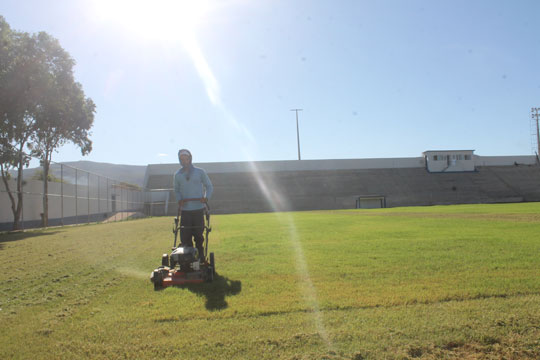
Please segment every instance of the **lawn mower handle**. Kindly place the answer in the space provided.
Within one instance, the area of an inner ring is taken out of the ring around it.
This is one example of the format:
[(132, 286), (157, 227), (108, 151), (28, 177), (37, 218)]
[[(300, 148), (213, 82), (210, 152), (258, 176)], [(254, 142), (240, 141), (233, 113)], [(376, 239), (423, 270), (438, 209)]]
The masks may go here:
[(184, 202), (195, 201), (201, 202), (205, 204), (206, 210), (207, 213), (210, 209), (208, 202), (204, 202), (200, 201), (206, 198), (187, 198), (189, 199), (184, 199), (180, 201), (180, 204), (178, 208), (177, 218), (179, 218), (182, 210), (183, 204)]
[[(180, 219), (182, 208), (182, 206), (184, 202), (193, 201), (198, 201), (204, 203), (205, 207), (205, 212), (207, 224), (207, 226), (203, 226), (207, 229), (206, 236), (206, 245), (205, 249), (206, 249), (208, 242), (208, 232), (211, 231), (210, 227), (210, 220), (209, 215), (210, 207), (207, 201), (205, 202), (200, 201), (206, 198), (187, 198), (189, 199), (184, 199), (180, 201), (180, 206), (179, 204), (177, 215), (174, 221), (175, 221), (175, 227), (173, 230), (174, 235), (175, 233), (173, 249), (176, 248), (176, 247), (178, 232), (180, 228)], [(206, 253), (205, 256), (206, 258)]]

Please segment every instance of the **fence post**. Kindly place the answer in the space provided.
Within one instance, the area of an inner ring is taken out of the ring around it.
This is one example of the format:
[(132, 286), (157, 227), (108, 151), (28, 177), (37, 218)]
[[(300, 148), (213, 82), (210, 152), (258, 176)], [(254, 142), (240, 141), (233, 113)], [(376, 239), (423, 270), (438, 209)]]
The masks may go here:
[(91, 223), (90, 222), (90, 174), (91, 173), (87, 172), (87, 224)]
[(22, 194), (21, 201), (21, 229), (24, 230), (24, 201), (25, 193), (23, 189), (21, 189)]
[(100, 204), (101, 200), (100, 193), (100, 182), (101, 176), (98, 176), (98, 192), (97, 196), (98, 210), (99, 217), (101, 217), (101, 213), (100, 208), (101, 208)]
[(63, 175), (63, 164), (60, 164), (61, 172), (61, 226), (64, 226), (64, 213), (63, 194), (64, 196), (63, 187), (63, 182), (64, 184)]
[(76, 224), (78, 224), (78, 171), (76, 167), (75, 170), (75, 208), (76, 220)]
[(122, 206), (123, 210), (122, 208), (122, 213), (121, 220), (124, 220), (125, 212), (125, 208), (124, 210), (125, 204), (124, 206), (125, 202), (123, 201), (121, 200), (123, 200), (124, 190), (123, 186), (121, 186), (121, 194), (120, 199)]
[(114, 202), (113, 204), (111, 199), (111, 205), (113, 206), (114, 216), (114, 221), (117, 221), (117, 215), (119, 211), (118, 205), (117, 194), (118, 196), (117, 191), (118, 187), (115, 185), (117, 185), (115, 180), (113, 180), (113, 186), (115, 194), (114, 195)]

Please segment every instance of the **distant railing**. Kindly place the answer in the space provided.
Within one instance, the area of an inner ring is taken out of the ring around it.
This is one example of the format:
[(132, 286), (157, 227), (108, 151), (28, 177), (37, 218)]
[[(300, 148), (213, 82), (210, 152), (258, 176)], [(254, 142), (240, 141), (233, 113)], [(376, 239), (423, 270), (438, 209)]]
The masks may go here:
[(173, 189), (146, 189), (145, 194), (145, 206), (144, 210), (145, 214), (152, 216), (162, 216), (168, 214), (169, 203), (171, 202), (171, 194), (173, 191)]

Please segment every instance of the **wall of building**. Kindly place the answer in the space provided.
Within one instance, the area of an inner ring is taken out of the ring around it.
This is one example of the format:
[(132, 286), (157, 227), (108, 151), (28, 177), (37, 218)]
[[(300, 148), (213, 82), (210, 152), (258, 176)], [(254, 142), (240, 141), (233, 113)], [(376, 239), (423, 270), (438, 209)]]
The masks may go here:
[(524, 165), (533, 165), (537, 164), (537, 158), (533, 155), (528, 156), (475, 156), (475, 166), (501, 166)]
[[(204, 168), (208, 174), (217, 173), (232, 173), (265, 172), (300, 171), (336, 170), (372, 169), (391, 168), (406, 168), (425, 167), (424, 157), (412, 157), (410, 158), (388, 158), (366, 159), (341, 159), (319, 160), (298, 160), (276, 161), (236, 162), (202, 163), (194, 163), (195, 166)], [(159, 175), (170, 176), (170, 183), (175, 172), (180, 168), (180, 164), (149, 164), (146, 170), (144, 184), (145, 188), (157, 189), (149, 183), (149, 177)], [(169, 186), (167, 181), (163, 186)]]

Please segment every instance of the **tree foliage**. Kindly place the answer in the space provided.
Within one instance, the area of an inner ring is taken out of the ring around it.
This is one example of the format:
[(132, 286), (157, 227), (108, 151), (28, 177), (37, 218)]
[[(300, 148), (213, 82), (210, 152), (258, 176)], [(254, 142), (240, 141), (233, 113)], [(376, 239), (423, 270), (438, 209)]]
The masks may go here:
[[(35, 127), (35, 120), (32, 115), (32, 110), (35, 109), (36, 99), (39, 92), (36, 82), (37, 77), (35, 64), (30, 54), (31, 44), (31, 38), (28, 34), (12, 31), (4, 18), (0, 16), (0, 115), (1, 119), (0, 126), (0, 144), (1, 148), (0, 167), (2, 178), (10, 199), (14, 220), (13, 229), (20, 228), (19, 221), (22, 211), (22, 171), (24, 166), (28, 166), (30, 158), (24, 151), (33, 147), (28, 142)], [(14, 195), (10, 190), (8, 180), (8, 174), (11, 169), (17, 169), (17, 189)]]
[[(47, 181), (49, 182), (62, 183), (67, 184), (68, 182), (57, 177), (56, 175), (49, 173), (47, 177)], [(36, 170), (30, 179), (35, 180), (43, 181), (44, 177), (44, 174), (42, 170)]]
[(112, 187), (115, 188), (128, 190), (135, 191), (139, 191), (143, 190), (139, 186), (125, 182), (121, 182), (117, 184), (113, 184)]
[(3, 17), (0, 16), (0, 114), (1, 118), (0, 129), (0, 168), (3, 180), (7, 187), (7, 172), (11, 169), (17, 169), (17, 200), (8, 189), (14, 216), (14, 228), (19, 228), (18, 223), (22, 206), (22, 168), (29, 165), (30, 155), (40, 157), (44, 171), (44, 194), (43, 201), (44, 225), (47, 225), (48, 202), (47, 195), (47, 178), (53, 152), (66, 143), (71, 142), (79, 146), (83, 155), (91, 151), (92, 143), (89, 137), (94, 118), (95, 108), (93, 101), (85, 96), (81, 84), (74, 80), (73, 69), (75, 61), (60, 45), (58, 41), (46, 33), (30, 34), (12, 30)]

